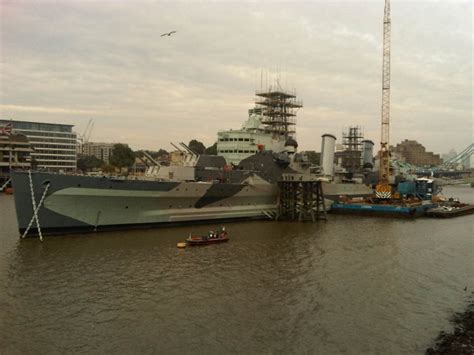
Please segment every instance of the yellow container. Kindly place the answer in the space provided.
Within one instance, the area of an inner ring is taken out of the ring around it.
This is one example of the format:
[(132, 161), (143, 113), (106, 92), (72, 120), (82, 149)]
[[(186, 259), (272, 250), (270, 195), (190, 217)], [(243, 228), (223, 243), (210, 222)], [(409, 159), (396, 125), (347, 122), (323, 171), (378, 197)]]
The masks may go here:
[(179, 242), (181, 243), (177, 243), (177, 247), (180, 248), (186, 248), (186, 243), (184, 242)]

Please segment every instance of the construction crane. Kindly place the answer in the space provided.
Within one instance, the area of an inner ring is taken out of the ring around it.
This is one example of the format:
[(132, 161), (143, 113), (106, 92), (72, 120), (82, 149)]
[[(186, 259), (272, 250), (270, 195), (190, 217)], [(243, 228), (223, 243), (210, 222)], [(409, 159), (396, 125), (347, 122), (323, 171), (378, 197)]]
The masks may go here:
[(91, 118), (88, 122), (84, 131), (78, 138), (79, 148), (80, 153), (83, 154), (83, 145), (89, 142), (89, 141), (95, 121), (92, 119)]
[(384, 199), (388, 199), (391, 198), (392, 192), (392, 188), (389, 183), (390, 169), (389, 135), (390, 117), (390, 59), (391, 37), (391, 27), (390, 4), (390, 0), (385, 0), (384, 16), (383, 45), (383, 64), (382, 87), (381, 127), (381, 145), (380, 156), (379, 177), (379, 181), (376, 187), (376, 197)]
[(83, 143), (88, 143), (95, 123), (96, 122), (92, 119), (90, 119), (86, 127), (82, 136), (82, 139)]

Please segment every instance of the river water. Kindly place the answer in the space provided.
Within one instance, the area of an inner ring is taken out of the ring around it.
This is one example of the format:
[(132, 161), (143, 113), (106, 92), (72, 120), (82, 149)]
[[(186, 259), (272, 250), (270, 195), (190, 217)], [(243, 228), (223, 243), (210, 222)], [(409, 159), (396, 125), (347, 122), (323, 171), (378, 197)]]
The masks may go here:
[[(203, 233), (216, 226), (192, 226), (82, 235), (46, 237), (42, 243), (37, 239), (18, 240), (13, 197), (0, 194), (0, 354), (33, 353), (274, 353), (423, 353), (441, 330), (452, 330), (449, 320), (453, 313), (464, 309), (474, 288), (474, 260), (473, 215), (447, 220), (428, 219), (406, 220), (329, 215), (329, 222), (308, 223), (259, 221), (225, 224), (232, 238), (229, 243), (198, 248), (176, 249), (176, 243), (184, 240), (190, 232)], [(444, 187), (445, 194), (474, 203), (474, 189), (467, 187)]]

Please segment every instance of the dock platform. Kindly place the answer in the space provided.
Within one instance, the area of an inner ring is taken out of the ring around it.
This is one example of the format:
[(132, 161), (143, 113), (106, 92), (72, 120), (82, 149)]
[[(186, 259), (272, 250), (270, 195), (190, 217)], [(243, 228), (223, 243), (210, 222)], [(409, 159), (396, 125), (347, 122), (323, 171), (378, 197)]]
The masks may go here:
[(386, 217), (409, 218), (424, 216), (428, 210), (438, 206), (438, 204), (432, 203), (407, 204), (383, 203), (371, 203), (363, 202), (355, 203), (349, 202), (351, 203), (333, 203), (331, 206), (331, 213), (340, 214), (366, 215)]

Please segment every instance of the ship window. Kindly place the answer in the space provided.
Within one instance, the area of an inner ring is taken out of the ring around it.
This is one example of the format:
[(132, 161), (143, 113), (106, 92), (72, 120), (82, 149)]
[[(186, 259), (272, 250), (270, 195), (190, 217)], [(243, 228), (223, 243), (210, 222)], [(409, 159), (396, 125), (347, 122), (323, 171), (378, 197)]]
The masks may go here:
[(243, 138), (239, 138), (238, 141), (243, 141)]
[(243, 153), (243, 151), (242, 150), (238, 150), (238, 153)]
[(245, 138), (244, 141), (250, 141), (250, 139), (249, 138)]

